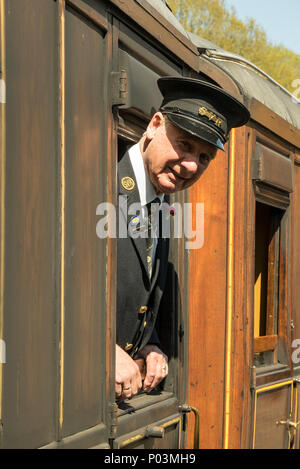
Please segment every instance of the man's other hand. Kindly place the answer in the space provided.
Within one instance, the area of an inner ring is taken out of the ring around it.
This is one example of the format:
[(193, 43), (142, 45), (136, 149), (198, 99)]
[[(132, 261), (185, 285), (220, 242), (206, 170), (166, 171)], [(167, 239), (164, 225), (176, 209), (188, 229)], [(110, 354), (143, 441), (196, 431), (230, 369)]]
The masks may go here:
[(116, 398), (119, 400), (129, 399), (138, 393), (142, 386), (142, 381), (140, 372), (139, 368), (132, 358), (120, 347), (116, 344), (116, 367), (115, 388)]
[(146, 376), (144, 381), (143, 388), (146, 392), (150, 392), (167, 376), (168, 372), (168, 359), (166, 355), (155, 345), (148, 344), (140, 352), (139, 350), (138, 357), (144, 358), (146, 365)]

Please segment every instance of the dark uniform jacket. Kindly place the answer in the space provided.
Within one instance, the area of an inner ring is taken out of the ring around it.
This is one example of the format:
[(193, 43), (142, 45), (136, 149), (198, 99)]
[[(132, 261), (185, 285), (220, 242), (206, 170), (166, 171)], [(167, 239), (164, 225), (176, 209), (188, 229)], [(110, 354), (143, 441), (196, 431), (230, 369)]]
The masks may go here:
[[(133, 238), (127, 233), (126, 237), (118, 237), (117, 254), (117, 344), (133, 356), (148, 343), (159, 343), (155, 328), (155, 324), (166, 281), (168, 262), (169, 239), (159, 237), (156, 250), (156, 256), (151, 280), (147, 271), (147, 262), (146, 239), (141, 237)], [(140, 202), (139, 192), (134, 173), (128, 153), (126, 153), (118, 164), (119, 200), (119, 225), (128, 227), (134, 216), (127, 213), (131, 204)], [(140, 228), (136, 224), (135, 228)]]

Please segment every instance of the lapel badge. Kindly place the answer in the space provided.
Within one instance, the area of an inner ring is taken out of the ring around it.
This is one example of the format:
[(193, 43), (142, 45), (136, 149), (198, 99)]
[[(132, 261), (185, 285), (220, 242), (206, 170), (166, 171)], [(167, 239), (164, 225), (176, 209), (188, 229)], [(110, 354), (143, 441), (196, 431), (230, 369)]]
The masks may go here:
[(133, 217), (130, 221), (130, 225), (132, 226), (135, 226), (139, 224), (140, 222), (140, 220), (138, 216)]
[(135, 185), (135, 183), (133, 179), (127, 176), (128, 177), (123, 177), (121, 181), (122, 187), (128, 191), (130, 191), (134, 189)]

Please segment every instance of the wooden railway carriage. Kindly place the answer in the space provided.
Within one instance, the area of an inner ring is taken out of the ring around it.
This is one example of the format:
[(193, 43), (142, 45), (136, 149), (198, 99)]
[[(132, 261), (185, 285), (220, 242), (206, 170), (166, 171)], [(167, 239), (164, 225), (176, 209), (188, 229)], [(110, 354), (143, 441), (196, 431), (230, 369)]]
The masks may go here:
[[(1, 342), (0, 431), (2, 448), (164, 448), (193, 447), (194, 418), (187, 411), (197, 409), (200, 416), (200, 448), (299, 448), (300, 392), (299, 376), (300, 302), (298, 280), (300, 273), (300, 109), (292, 96), (248, 62), (184, 31), (162, 0), (0, 0), (1, 36), (0, 126), (1, 132), (1, 205), (0, 336)], [(96, 236), (101, 202), (117, 203), (116, 178), (117, 158), (129, 144), (138, 140), (161, 99), (155, 79), (166, 74), (199, 77), (220, 85), (248, 106), (253, 118), (246, 127), (233, 131), (224, 155), (221, 151), (199, 182), (186, 193), (178, 193), (172, 202), (194, 204), (193, 219), (204, 227), (204, 240), (198, 249), (187, 249), (186, 237), (172, 240), (170, 264), (171, 280), (166, 301), (172, 306), (172, 321), (162, 317), (157, 326), (170, 361), (170, 374), (159, 390), (148, 395), (143, 393), (117, 407), (114, 398), (114, 371), (116, 267), (116, 239)], [(195, 219), (197, 203), (201, 207), (200, 216)]]
[[(253, 117), (246, 127), (232, 131), (225, 158), (221, 157), (210, 166), (202, 179), (190, 192), (192, 202), (200, 200), (205, 203), (205, 228), (206, 240), (202, 249), (191, 253), (189, 267), (189, 318), (190, 324), (189, 347), (189, 401), (198, 407), (202, 420), (200, 431), (200, 446), (246, 448), (289, 448), (299, 447), (299, 355), (299, 293), (297, 289), (297, 277), (299, 273), (299, 184), (300, 106), (296, 99), (255, 66), (242, 58), (226, 52), (198, 38), (192, 37), (203, 59), (216, 66), (220, 75), (211, 73), (210, 76), (220, 77), (218, 83), (228, 89), (228, 81), (232, 92), (240, 92)], [(193, 346), (199, 339), (202, 346), (201, 355)]]

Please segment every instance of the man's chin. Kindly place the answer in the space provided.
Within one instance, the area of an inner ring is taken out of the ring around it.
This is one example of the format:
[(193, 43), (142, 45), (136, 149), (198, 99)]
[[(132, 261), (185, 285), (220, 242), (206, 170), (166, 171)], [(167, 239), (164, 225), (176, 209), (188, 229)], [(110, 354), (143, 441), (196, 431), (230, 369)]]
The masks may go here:
[(157, 189), (157, 194), (169, 194), (167, 195), (173, 194), (182, 189), (180, 189), (176, 186), (173, 184), (161, 184)]
[(171, 180), (167, 178), (160, 181), (156, 181), (156, 185), (154, 186), (157, 194), (172, 194), (182, 190), (181, 184), (175, 183), (175, 181), (171, 181)]

